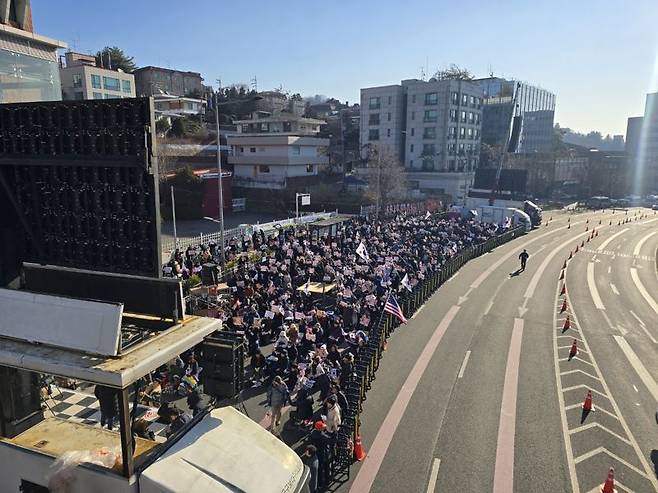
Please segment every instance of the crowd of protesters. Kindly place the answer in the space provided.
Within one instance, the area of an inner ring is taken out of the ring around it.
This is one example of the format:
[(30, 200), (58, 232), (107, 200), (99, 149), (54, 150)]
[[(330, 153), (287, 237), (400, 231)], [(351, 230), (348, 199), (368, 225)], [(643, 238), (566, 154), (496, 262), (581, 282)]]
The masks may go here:
[[(409, 291), (465, 248), (479, 244), (502, 232), (498, 226), (460, 218), (447, 218), (428, 214), (415, 216), (402, 215), (386, 220), (355, 218), (340, 224), (334, 236), (315, 235), (305, 228), (283, 229), (268, 235), (262, 232), (229, 241), (225, 253), (226, 260), (238, 265), (225, 279), (229, 292), (219, 314), (229, 329), (244, 332), (251, 361), (252, 383), (268, 388), (272, 433), (279, 435), (282, 410), (292, 403), (291, 422), (309, 430), (310, 443), (303, 456), (312, 466), (317, 461), (316, 483), (327, 485), (331, 448), (347, 406), (344, 390), (353, 376), (355, 358), (368, 341), (370, 332), (377, 324), (387, 296)], [(165, 268), (165, 275), (178, 276), (184, 279), (201, 270), (202, 264), (216, 260), (219, 255), (218, 246), (210, 244), (176, 252)], [(272, 351), (266, 356), (260, 349), (271, 345)]]

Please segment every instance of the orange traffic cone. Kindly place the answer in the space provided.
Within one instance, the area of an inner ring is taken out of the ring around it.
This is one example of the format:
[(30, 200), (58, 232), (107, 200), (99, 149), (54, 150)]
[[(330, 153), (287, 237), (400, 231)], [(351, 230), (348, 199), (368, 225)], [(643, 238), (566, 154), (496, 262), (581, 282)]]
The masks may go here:
[(607, 479), (605, 482), (601, 487), (601, 493), (617, 493), (617, 491), (614, 487), (614, 468), (610, 467)]
[(589, 229), (587, 225), (585, 231), (588, 231)]
[(560, 280), (564, 280), (564, 269), (561, 273), (561, 275), (559, 279)]
[(599, 219), (599, 225), (603, 224), (602, 223), (601, 219), (600, 221)]
[(567, 309), (567, 301), (568, 300), (564, 299), (561, 309), (560, 313), (562, 313), (566, 311)]
[(585, 244), (585, 243), (584, 239), (581, 244), (581, 248), (584, 248)]
[(563, 270), (566, 269), (567, 265), (566, 259), (563, 264), (562, 270), (563, 268)]
[(573, 257), (573, 254), (570, 250), (570, 253), (568, 258), (570, 261)]
[(590, 242), (590, 239), (592, 238), (588, 237), (587, 240), (587, 242)]
[(361, 434), (357, 433), (356, 438), (356, 440), (354, 450), (354, 456), (355, 460), (359, 461), (363, 461), (366, 457), (366, 453), (363, 448), (362, 445), (360, 435)]
[(574, 253), (578, 253), (579, 249), (579, 245), (577, 245), (575, 249)]
[(563, 331), (565, 331), (569, 329), (570, 327), (570, 318), (568, 314), (567, 317), (565, 320), (563, 327)]
[(598, 232), (597, 230), (595, 236), (598, 237)]
[(609, 226), (612, 226), (612, 222), (610, 219)]
[(571, 226), (569, 222), (567, 229), (571, 229)]
[(566, 285), (564, 282), (563, 285), (561, 289), (560, 295), (565, 295), (566, 293)]
[(592, 402), (592, 395), (591, 390), (588, 390), (588, 392), (584, 401), (582, 407), (584, 411), (593, 411), (595, 410)]
[(570, 223), (570, 218), (568, 218), (568, 222)]
[(575, 340), (574, 338), (569, 354), (569, 358), (572, 358), (577, 355), (578, 351), (576, 338)]
[(586, 224), (589, 224), (589, 219), (587, 219), (586, 222)]

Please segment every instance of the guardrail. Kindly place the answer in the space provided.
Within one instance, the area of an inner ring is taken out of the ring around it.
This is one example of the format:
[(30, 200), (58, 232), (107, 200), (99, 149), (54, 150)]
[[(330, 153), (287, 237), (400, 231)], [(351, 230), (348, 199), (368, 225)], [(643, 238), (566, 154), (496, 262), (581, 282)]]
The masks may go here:
[[(367, 392), (371, 387), (383, 353), (385, 343), (394, 329), (400, 325), (398, 319), (382, 311), (378, 324), (371, 329), (367, 345), (357, 354), (354, 366), (355, 370), (345, 389), (348, 402), (348, 410), (343, 417), (342, 425), (338, 432), (330, 469), (332, 481), (339, 481), (344, 477), (349, 478), (351, 465), (354, 461), (354, 445), (359, 434), (360, 418)], [(524, 227), (520, 226), (465, 250), (451, 259), (438, 270), (431, 273), (411, 291), (399, 295), (398, 302), (406, 317), (410, 318), (426, 301), (432, 294), (461, 268), (466, 262), (526, 233)]]

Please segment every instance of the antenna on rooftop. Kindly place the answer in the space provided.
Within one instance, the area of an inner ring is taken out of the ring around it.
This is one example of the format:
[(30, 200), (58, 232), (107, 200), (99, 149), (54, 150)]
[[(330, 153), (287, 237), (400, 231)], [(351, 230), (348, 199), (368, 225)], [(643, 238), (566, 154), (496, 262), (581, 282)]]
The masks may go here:
[(258, 89), (257, 78), (255, 74), (254, 76), (251, 80), (251, 85), (254, 90), (254, 91), (258, 92)]
[(494, 77), (494, 73), (491, 64), (488, 65), (488, 70), (487, 70), (489, 74), (489, 77), (493, 78)]
[(423, 66), (421, 66), (420, 69), (420, 77), (422, 81), (425, 81), (426, 77), (425, 67)]

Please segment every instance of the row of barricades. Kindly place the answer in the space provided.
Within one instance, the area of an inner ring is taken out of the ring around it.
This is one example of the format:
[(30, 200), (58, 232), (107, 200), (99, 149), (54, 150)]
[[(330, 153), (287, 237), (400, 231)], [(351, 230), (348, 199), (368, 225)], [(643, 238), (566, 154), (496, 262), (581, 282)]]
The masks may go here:
[[(343, 417), (342, 425), (337, 434), (335, 449), (332, 457), (331, 470), (332, 479), (336, 481), (349, 478), (350, 467), (355, 460), (362, 460), (365, 456), (360, 441), (360, 416), (367, 393), (373, 382), (389, 337), (392, 332), (400, 323), (396, 318), (382, 312), (379, 322), (371, 329), (367, 345), (358, 354), (355, 360), (355, 371), (345, 390), (350, 410)], [(452, 258), (438, 270), (426, 274), (425, 279), (410, 292), (405, 291), (399, 295), (398, 302), (406, 317), (410, 317), (436, 290), (459, 270), (467, 261), (490, 251), (498, 246), (524, 234), (526, 230), (521, 226), (489, 239), (481, 244), (470, 247)]]

